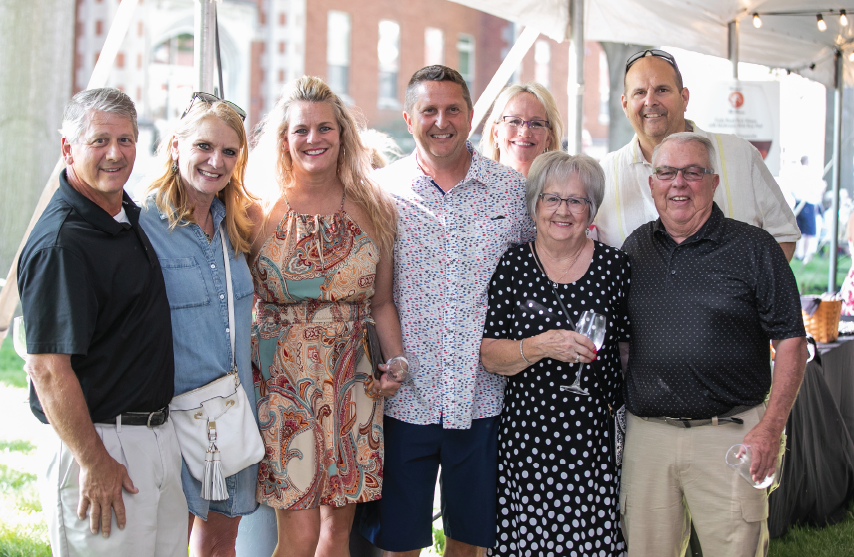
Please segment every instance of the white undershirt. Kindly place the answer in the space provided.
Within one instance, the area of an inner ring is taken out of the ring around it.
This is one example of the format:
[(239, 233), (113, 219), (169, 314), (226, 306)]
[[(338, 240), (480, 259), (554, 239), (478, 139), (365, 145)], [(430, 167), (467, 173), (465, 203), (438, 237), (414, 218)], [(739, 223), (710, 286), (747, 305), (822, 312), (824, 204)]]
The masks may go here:
[(131, 224), (127, 215), (124, 207), (122, 206), (121, 210), (115, 215), (113, 217), (117, 222)]

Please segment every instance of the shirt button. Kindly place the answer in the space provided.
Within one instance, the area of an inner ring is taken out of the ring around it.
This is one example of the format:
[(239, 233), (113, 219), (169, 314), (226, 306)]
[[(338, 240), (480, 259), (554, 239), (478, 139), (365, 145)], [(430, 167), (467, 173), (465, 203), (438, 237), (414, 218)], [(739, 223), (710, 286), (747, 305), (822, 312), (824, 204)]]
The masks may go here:
[(219, 295), (220, 299), (224, 299), (224, 295), (222, 294)]
[(675, 275), (676, 271), (674, 270), (672, 270), (671, 273), (673, 275)]
[(226, 331), (228, 333), (230, 332), (230, 328), (226, 328), (225, 332)]
[(209, 266), (213, 269), (215, 269), (216, 268), (215, 264), (212, 264)]

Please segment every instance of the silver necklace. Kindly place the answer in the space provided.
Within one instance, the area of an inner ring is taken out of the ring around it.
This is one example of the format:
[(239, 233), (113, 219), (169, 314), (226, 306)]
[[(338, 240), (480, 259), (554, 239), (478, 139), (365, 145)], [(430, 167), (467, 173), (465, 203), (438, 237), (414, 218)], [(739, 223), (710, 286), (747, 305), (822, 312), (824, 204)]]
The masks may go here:
[[(549, 280), (553, 283), (555, 288), (557, 288), (557, 286), (560, 282), (574, 265), (577, 260), (580, 256), (586, 246), (586, 241), (580, 249), (572, 259), (572, 261), (562, 275), (556, 280), (551, 279), (543, 264), (543, 271), (547, 278)], [(556, 259), (551, 256), (547, 251), (543, 250), (545, 254), (549, 256), (553, 261), (558, 262), (565, 261), (571, 258), (567, 257), (563, 259)]]

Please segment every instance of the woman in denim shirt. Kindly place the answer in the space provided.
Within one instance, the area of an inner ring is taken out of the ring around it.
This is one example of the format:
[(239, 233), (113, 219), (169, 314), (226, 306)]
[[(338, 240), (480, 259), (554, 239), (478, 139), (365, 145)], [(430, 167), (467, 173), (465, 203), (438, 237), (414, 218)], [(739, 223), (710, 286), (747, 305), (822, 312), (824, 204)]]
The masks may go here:
[[(149, 186), (141, 222), (158, 255), (165, 281), (171, 312), (175, 361), (175, 396), (195, 389), (221, 377), (230, 370), (232, 360), (228, 313), (228, 298), (221, 241), (226, 243), (230, 259), (234, 301), (235, 337), (235, 360), (240, 381), (255, 412), (255, 398), (250, 360), (250, 329), (252, 318), (253, 282), (244, 256), (249, 248), (249, 224), (246, 209), (252, 199), (242, 184), (248, 153), (243, 111), (230, 103), (218, 101), (215, 97), (196, 93), (173, 135), (159, 146), (165, 173)], [(223, 501), (209, 501), (200, 497), (201, 483), (191, 476), (185, 462), (182, 468), (182, 481), (190, 512), (188, 530), (193, 555), (233, 555), (240, 517), (256, 511), (255, 491), (258, 465), (251, 466), (225, 479), (229, 498)]]

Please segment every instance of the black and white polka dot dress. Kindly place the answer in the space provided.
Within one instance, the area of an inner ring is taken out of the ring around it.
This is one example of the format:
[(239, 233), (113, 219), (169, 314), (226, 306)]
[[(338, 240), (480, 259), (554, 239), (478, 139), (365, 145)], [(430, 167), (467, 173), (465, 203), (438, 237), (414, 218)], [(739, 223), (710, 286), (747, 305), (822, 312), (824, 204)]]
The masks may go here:
[[(622, 376), (617, 342), (628, 341), (630, 328), (625, 305), (630, 279), (628, 256), (623, 252), (597, 242), (588, 272), (574, 283), (557, 285), (557, 290), (575, 323), (583, 311), (590, 310), (607, 315), (606, 339), (592, 364), (583, 364), (581, 386), (591, 393), (590, 397), (559, 390), (562, 385), (571, 385), (579, 367), (555, 360), (543, 359), (508, 380), (499, 430), (497, 546), (489, 550), (488, 555), (513, 557), (532, 556), (617, 556), (625, 554), (625, 545), (619, 528), (617, 471), (613, 459), (613, 442), (609, 436), (609, 405), (621, 400)], [(568, 328), (547, 277), (539, 269), (527, 244), (510, 248), (500, 262), (491, 282), (484, 337), (516, 340), (532, 337), (551, 329)]]

